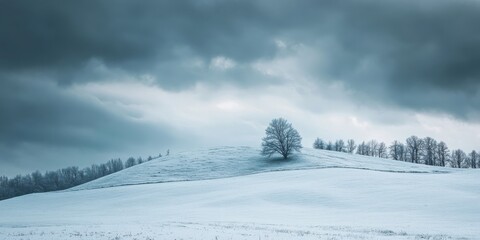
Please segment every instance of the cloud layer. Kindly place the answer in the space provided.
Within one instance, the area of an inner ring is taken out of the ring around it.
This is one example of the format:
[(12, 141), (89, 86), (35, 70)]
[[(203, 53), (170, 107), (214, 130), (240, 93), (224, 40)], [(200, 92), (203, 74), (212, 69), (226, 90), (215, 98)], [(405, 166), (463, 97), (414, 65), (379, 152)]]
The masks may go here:
[(313, 76), (324, 76), (343, 82), (350, 88), (366, 96), (371, 96), (410, 108), (431, 109), (445, 112), (467, 119), (480, 103), (479, 90), (480, 34), (475, 26), (480, 20), (480, 5), (478, 1), (368, 1), (265, 1), (183, 1), (163, 2), (147, 1), (82, 1), (78, 2), (34, 1), (10, 1), (2, 3), (0, 15), (0, 56), (0, 70), (10, 72), (38, 70), (55, 74), (55, 80), (62, 83), (103, 79), (83, 70), (92, 59), (97, 59), (112, 68), (118, 68), (131, 72), (143, 73), (148, 72), (156, 76), (156, 80), (163, 88), (178, 89), (190, 87), (198, 81), (209, 81), (225, 77), (234, 82), (253, 84), (261, 81), (251, 81), (249, 69), (231, 76), (212, 77), (210, 72), (195, 69), (189, 61), (196, 58), (206, 62), (219, 60), (223, 57), (235, 61), (240, 65), (274, 57), (277, 50), (272, 42), (276, 39), (309, 46), (315, 53), (323, 56), (324, 62), (309, 62)]

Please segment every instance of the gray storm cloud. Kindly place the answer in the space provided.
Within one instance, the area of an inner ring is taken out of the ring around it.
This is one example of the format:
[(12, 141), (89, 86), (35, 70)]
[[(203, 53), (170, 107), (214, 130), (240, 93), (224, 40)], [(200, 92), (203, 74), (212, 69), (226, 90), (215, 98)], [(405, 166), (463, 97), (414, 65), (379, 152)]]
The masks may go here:
[[(412, 108), (431, 109), (446, 112), (465, 119), (479, 105), (480, 67), (480, 32), (475, 28), (480, 19), (480, 4), (476, 1), (358, 1), (190, 1), (83, 1), (77, 2), (39, 1), (6, 1), (1, 3), (0, 20), (0, 68), (5, 72), (36, 70), (52, 73), (57, 82), (93, 81), (97, 78), (81, 70), (90, 59), (99, 59), (109, 66), (123, 69), (130, 72), (150, 72), (156, 75), (159, 84), (166, 89), (182, 89), (193, 85), (198, 81), (208, 81), (215, 78), (208, 72), (197, 71), (178, 63), (183, 59), (194, 57), (209, 59), (219, 55), (227, 56), (240, 63), (248, 63), (260, 59), (267, 59), (274, 56), (276, 47), (270, 43), (276, 38), (309, 45), (328, 59), (328, 64), (312, 69), (313, 73), (331, 76), (361, 94), (387, 99), (389, 103)], [(252, 81), (251, 71), (247, 69), (228, 77), (233, 83), (255, 84), (262, 81)], [(439, 93), (433, 96), (428, 91)]]

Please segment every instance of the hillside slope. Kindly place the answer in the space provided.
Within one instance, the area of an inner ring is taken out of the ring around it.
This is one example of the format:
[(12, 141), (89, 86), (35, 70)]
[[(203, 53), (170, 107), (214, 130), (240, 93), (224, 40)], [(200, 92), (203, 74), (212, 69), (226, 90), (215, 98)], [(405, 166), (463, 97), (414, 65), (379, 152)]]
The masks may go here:
[[(256, 150), (241, 148), (220, 148), (225, 150), (204, 150), (175, 155), (160, 161), (153, 161), (118, 173), (110, 177), (83, 187), (93, 189), (32, 194), (0, 202), (0, 212), (4, 217), (0, 218), (0, 239), (24, 240), (29, 239), (183, 239), (479, 239), (480, 233), (480, 184), (480, 171), (445, 169), (324, 151), (307, 150), (294, 161), (282, 162), (263, 160), (253, 154)], [(212, 177), (217, 179), (120, 186), (128, 184), (157, 181), (186, 180)], [(166, 173), (156, 176), (156, 165), (172, 171), (171, 175)], [(251, 156), (242, 162), (236, 162), (243, 156)], [(245, 163), (250, 163), (255, 166), (240, 168)], [(439, 175), (438, 170), (447, 170)], [(107, 188), (109, 184), (117, 186)], [(221, 164), (223, 158), (226, 165)], [(307, 168), (303, 170), (290, 169)]]
[(381, 171), (406, 172), (442, 173), (456, 171), (455, 169), (435, 167), (390, 160), (323, 150), (303, 149), (302, 153), (294, 155), (290, 160), (284, 160), (278, 157), (267, 159), (261, 156), (259, 149), (248, 147), (220, 147), (176, 153), (141, 164), (73, 188), (73, 190), (91, 189), (135, 184), (212, 179), (239, 176), (272, 171), (329, 168), (343, 168), (366, 169)]

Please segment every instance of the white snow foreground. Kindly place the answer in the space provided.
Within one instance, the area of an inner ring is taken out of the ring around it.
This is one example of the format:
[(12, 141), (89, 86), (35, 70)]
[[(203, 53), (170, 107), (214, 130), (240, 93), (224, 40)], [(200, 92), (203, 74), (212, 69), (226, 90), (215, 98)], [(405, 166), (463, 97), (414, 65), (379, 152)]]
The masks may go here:
[[(266, 160), (258, 156), (258, 150), (249, 148), (224, 148), (176, 154), (139, 165), (67, 191), (26, 195), (0, 202), (0, 239), (24, 240), (29, 239), (199, 239), (480, 239), (480, 171), (448, 169), (318, 150), (307, 149), (290, 161), (276, 160)], [(156, 184), (138, 184), (161, 182)]]

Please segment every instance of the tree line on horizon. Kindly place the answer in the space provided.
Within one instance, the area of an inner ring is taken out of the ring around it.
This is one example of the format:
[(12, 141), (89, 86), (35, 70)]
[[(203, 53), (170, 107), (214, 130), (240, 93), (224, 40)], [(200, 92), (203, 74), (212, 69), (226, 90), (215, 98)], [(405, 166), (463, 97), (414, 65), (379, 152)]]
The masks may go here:
[[(0, 200), (2, 200), (14, 197), (32, 193), (47, 192), (67, 189), (108, 175), (154, 159), (162, 157), (160, 153), (158, 156), (154, 157), (149, 156), (147, 159), (130, 157), (124, 162), (119, 158), (112, 159), (105, 163), (99, 164), (93, 164), (89, 167), (86, 167), (82, 169), (76, 166), (72, 166), (56, 170), (57, 171), (47, 171), (43, 174), (38, 170), (30, 174), (22, 175), (17, 175), (13, 178), (9, 178), (5, 176), (0, 176)], [(170, 155), (168, 150), (166, 155)]]
[(367, 142), (363, 141), (357, 145), (353, 139), (346, 140), (346, 142), (340, 139), (334, 142), (330, 141), (327, 142), (319, 138), (314, 141), (313, 146), (314, 149), (321, 149), (375, 157), (384, 158), (426, 165), (459, 168), (479, 168), (480, 162), (480, 153), (474, 150), (467, 154), (462, 149), (457, 149), (450, 151), (446, 143), (442, 141), (438, 141), (430, 137), (420, 138), (416, 136), (411, 136), (406, 139), (404, 143), (396, 140), (387, 146), (384, 142), (379, 142), (375, 140), (371, 140)]
[[(468, 155), (462, 149), (457, 149), (450, 151), (446, 143), (442, 141), (438, 141), (430, 137), (420, 138), (414, 135), (409, 137), (403, 142), (395, 140), (389, 145), (383, 142), (379, 142), (375, 140), (371, 140), (367, 142), (363, 141), (357, 145), (353, 139), (346, 140), (346, 142), (340, 139), (334, 142), (330, 141), (327, 142), (319, 138), (314, 141), (313, 148), (362, 155), (384, 158), (426, 165), (447, 167), (460, 168), (479, 168), (480, 162), (480, 156), (478, 152), (473, 149)], [(262, 155), (269, 157), (277, 153), (283, 156), (284, 159), (288, 158), (294, 152), (299, 152), (302, 147), (301, 142), (302, 139), (297, 130), (284, 118), (276, 118), (271, 121), (265, 132), (266, 136), (262, 140)]]

